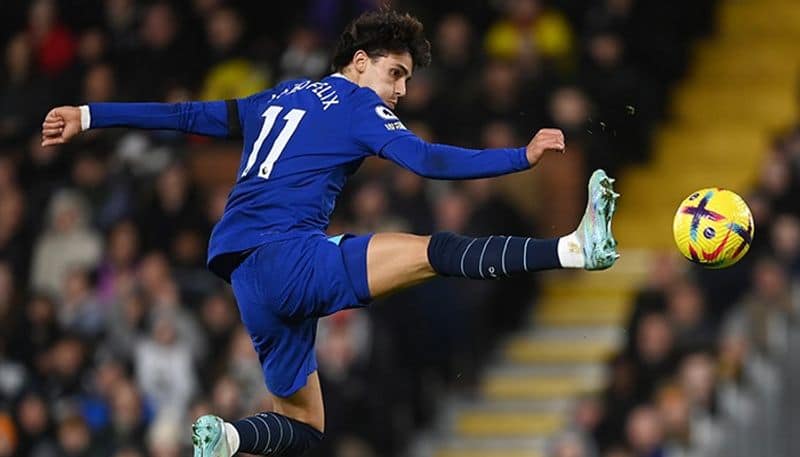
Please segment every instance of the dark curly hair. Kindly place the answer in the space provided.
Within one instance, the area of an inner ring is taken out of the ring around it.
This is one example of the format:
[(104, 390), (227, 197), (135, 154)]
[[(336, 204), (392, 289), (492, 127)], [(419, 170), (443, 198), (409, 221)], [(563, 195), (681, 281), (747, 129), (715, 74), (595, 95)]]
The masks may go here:
[(371, 57), (395, 53), (408, 52), (411, 56), (413, 63), (416, 67), (424, 67), (430, 64), (431, 59), (430, 42), (425, 38), (422, 23), (416, 18), (407, 13), (402, 14), (392, 10), (385, 9), (364, 13), (350, 23), (340, 37), (332, 61), (332, 71), (340, 71), (351, 62), (354, 55), (358, 50), (363, 50)]

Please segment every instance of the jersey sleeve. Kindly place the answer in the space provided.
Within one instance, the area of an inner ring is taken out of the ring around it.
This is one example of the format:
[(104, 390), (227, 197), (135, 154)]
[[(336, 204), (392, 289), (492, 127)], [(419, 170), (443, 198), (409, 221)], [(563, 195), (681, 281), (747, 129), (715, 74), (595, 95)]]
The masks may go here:
[(129, 127), (145, 129), (162, 129), (177, 130), (197, 134), (218, 137), (225, 137), (229, 135), (228, 114), (225, 101), (205, 102), (159, 103), (89, 103), (90, 121), (89, 128), (122, 127)]
[(527, 160), (525, 148), (470, 149), (442, 144), (434, 144), (426, 142), (416, 136), (412, 135), (407, 137), (398, 138), (386, 144), (379, 155), (396, 163), (417, 174), (428, 178), (453, 180), (482, 178), (499, 176), (529, 169), (530, 165)]
[(395, 114), (374, 94), (356, 98), (350, 128), (354, 141), (369, 153), (391, 161), (421, 176), (438, 179), (470, 179), (497, 176), (524, 170), (530, 168), (524, 148), (470, 149), (440, 144), (433, 144), (426, 142), (407, 130)]
[(272, 96), (274, 88), (241, 99), (212, 101), (197, 101), (177, 103), (89, 103), (89, 128), (124, 127), (147, 129), (177, 130), (189, 133), (215, 137), (224, 137), (238, 139), (242, 138), (243, 120), (257, 99)]

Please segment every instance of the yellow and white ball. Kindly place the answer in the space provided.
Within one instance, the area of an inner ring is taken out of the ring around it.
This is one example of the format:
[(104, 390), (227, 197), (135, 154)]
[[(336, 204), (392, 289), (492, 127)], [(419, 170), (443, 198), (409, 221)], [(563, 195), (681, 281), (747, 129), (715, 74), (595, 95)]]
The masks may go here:
[(693, 193), (680, 204), (673, 221), (673, 235), (678, 248), (687, 259), (708, 268), (725, 268), (738, 262), (748, 251), (754, 235), (754, 225), (751, 211), (743, 199), (736, 193), (726, 189), (716, 188), (704, 188)]

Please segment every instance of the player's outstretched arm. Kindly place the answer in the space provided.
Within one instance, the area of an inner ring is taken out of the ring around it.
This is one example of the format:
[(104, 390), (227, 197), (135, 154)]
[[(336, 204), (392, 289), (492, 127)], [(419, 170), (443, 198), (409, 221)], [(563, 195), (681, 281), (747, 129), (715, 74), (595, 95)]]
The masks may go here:
[(384, 146), (378, 154), (424, 177), (440, 179), (467, 179), (492, 177), (525, 170), (537, 164), (545, 153), (549, 151), (563, 152), (565, 147), (563, 132), (557, 129), (541, 129), (525, 148), (474, 149), (462, 148), (448, 145), (428, 143), (413, 135), (408, 134), (398, 137)]
[(223, 101), (171, 103), (94, 103), (78, 107), (74, 106), (64, 106), (52, 109), (47, 115), (43, 124), (42, 139), (42, 146), (64, 143), (82, 131), (91, 128), (120, 127), (175, 130), (196, 134), (217, 137), (239, 137), (241, 133), (241, 126), (239, 122), (237, 100)]

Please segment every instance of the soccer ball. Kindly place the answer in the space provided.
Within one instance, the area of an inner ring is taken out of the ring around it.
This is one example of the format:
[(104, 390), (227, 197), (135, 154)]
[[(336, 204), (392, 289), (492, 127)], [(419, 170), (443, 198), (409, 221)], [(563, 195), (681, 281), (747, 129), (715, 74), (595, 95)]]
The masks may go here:
[(737, 194), (729, 190), (718, 188), (706, 188), (694, 192), (681, 203), (674, 218), (673, 225), (673, 235), (678, 248), (683, 255), (691, 261), (708, 268), (725, 268), (738, 262), (748, 251), (754, 235), (754, 225), (751, 212), (744, 200)]

